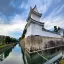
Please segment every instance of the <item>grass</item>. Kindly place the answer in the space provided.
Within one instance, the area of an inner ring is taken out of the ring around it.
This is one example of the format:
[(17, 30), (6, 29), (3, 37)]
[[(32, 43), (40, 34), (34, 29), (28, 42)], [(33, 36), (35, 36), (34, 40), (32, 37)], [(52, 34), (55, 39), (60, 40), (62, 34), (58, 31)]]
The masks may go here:
[(8, 45), (6, 44), (4, 45), (0, 45), (0, 48), (3, 48)]
[(3, 44), (5, 45), (0, 45), (0, 49), (10, 45), (13, 45), (11, 44)]
[(60, 64), (64, 64), (64, 60), (62, 60), (61, 59)]

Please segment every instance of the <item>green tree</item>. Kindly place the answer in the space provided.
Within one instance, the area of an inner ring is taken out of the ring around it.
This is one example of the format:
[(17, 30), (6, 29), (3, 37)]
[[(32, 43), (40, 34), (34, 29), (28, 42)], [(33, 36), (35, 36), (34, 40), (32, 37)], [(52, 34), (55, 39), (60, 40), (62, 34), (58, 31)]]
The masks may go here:
[(54, 26), (54, 32), (58, 33), (56, 32), (58, 32), (57, 26)]
[(27, 31), (28, 30), (24, 29), (21, 39), (23, 39), (24, 38)]
[(17, 42), (19, 41), (15, 38), (10, 38), (11, 42), (11, 43), (16, 42)]
[(58, 30), (60, 30), (60, 27), (58, 27)]
[(11, 41), (9, 36), (6, 36), (5, 39), (5, 43), (10, 43), (10, 41)]

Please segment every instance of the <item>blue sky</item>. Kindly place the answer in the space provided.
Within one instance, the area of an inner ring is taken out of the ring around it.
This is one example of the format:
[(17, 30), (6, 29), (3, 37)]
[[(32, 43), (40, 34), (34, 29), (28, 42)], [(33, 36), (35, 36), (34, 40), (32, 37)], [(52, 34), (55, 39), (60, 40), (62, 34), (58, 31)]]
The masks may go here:
[(21, 36), (23, 30), (26, 23), (26, 19), (28, 15), (30, 8), (31, 5), (32, 9), (36, 4), (38, 11), (42, 13), (41, 22), (45, 22), (45, 28), (48, 29), (52, 29), (54, 25), (55, 26), (56, 25), (62, 27), (60, 28), (64, 28), (64, 24), (63, 26), (64, 22), (64, 0), (33, 0), (35, 1), (31, 0), (0, 0), (0, 35), (7, 35), (18, 38)]

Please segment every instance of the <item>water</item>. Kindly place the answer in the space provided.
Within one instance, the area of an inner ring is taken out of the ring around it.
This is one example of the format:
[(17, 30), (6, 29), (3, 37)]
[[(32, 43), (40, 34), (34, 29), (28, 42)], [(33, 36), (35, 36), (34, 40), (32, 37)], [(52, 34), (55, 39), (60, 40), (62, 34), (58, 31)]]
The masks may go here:
[[(16, 45), (14, 48), (10, 50), (10, 49), (4, 52), (1, 55), (5, 56), (4, 55), (7, 56), (2, 58), (3, 60), (0, 59), (0, 64), (24, 64), (24, 62), (22, 57), (21, 48), (19, 47), (19, 45)], [(8, 51), (10, 52), (8, 53)], [(9, 54), (7, 55), (7, 53)], [(6, 53), (5, 53), (6, 52)], [(5, 54), (6, 54), (6, 55)]]
[[(22, 48), (18, 45), (20, 44), (17, 44), (17, 45), (7, 49), (0, 53), (0, 64), (45, 64), (43, 63), (47, 64), (45, 62), (48, 60), (52, 59), (53, 62), (54, 60), (53, 61), (54, 57), (56, 60), (58, 56), (59, 58), (58, 53), (60, 56), (60, 58), (57, 60), (61, 59), (62, 54), (62, 49), (54, 50), (56, 49), (46, 51), (38, 52), (40, 53), (31, 54), (31, 55), (26, 52), (23, 52)], [(1, 50), (0, 49), (0, 51), (1, 51)], [(55, 62), (56, 62), (56, 61), (55, 60)], [(47, 61), (47, 63), (48, 63), (48, 62)], [(61, 55), (60, 55), (60, 54), (61, 54)]]

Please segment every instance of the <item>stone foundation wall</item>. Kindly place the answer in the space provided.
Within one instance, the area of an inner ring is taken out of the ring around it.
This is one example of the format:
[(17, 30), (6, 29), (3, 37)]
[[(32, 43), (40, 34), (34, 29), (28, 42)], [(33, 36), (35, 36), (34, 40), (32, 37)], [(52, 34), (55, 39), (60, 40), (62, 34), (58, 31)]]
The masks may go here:
[(30, 52), (34, 51), (43, 50), (46, 48), (52, 47), (59, 44), (60, 46), (62, 39), (63, 38), (57, 38), (51, 37), (39, 36), (35, 35), (37, 36), (28, 36), (28, 37), (23, 39), (21, 42), (22, 47), (26, 49)]

